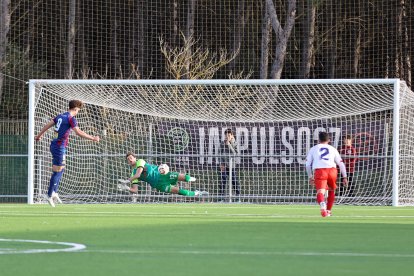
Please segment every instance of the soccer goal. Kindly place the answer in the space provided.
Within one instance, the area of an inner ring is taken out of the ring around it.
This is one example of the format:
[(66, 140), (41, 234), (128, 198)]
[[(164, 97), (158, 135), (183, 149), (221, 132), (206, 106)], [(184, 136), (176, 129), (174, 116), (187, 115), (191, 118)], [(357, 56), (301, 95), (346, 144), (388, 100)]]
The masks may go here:
[[(341, 149), (346, 135), (351, 135), (357, 154), (349, 157), (355, 158), (352, 195), (345, 189), (337, 198), (337, 203), (361, 205), (414, 205), (414, 181), (411, 175), (414, 168), (414, 95), (404, 82), (396, 79), (333, 80), (31, 80), (29, 84), (30, 101), (28, 203), (42, 203), (47, 190), (52, 167), (49, 146), (54, 131), (49, 130), (41, 141), (35, 143), (34, 136), (51, 118), (67, 110), (68, 100), (81, 99), (86, 105), (77, 116), (79, 127), (92, 135), (100, 135), (101, 143), (94, 143), (71, 134), (66, 159), (66, 170), (59, 188), (59, 194), (64, 203), (183, 202), (232, 202), (286, 204), (314, 204), (315, 189), (308, 184), (305, 166), (306, 153), (317, 141), (319, 131), (330, 132), (332, 145)], [(191, 198), (154, 192), (144, 182), (136, 195), (117, 190), (117, 179), (130, 177), (130, 169), (124, 157), (129, 150), (135, 152), (138, 157), (155, 164), (167, 163), (172, 171), (188, 173), (197, 178), (197, 182), (179, 184), (187, 189), (208, 191), (210, 196), (203, 198)], [(239, 152), (230, 156), (221, 153), (220, 148), (228, 128), (234, 130)], [(236, 172), (224, 180), (219, 166), (226, 159)]]

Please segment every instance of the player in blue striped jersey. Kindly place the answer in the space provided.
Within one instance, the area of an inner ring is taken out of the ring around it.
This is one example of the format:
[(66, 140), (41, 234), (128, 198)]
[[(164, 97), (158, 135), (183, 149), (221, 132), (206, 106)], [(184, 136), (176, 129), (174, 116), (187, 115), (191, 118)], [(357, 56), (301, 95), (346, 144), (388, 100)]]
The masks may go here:
[(92, 136), (79, 129), (77, 121), (75, 117), (83, 106), (82, 102), (78, 100), (71, 100), (69, 103), (69, 110), (66, 112), (58, 115), (46, 124), (35, 138), (36, 142), (40, 140), (42, 136), (49, 128), (54, 127), (55, 136), (50, 145), (50, 151), (53, 157), (52, 164), (52, 175), (50, 181), (47, 198), (49, 204), (53, 207), (55, 207), (55, 200), (60, 203), (62, 203), (57, 193), (59, 183), (64, 172), (66, 148), (69, 140), (69, 135), (72, 129), (80, 137), (94, 141), (99, 143), (99, 136)]

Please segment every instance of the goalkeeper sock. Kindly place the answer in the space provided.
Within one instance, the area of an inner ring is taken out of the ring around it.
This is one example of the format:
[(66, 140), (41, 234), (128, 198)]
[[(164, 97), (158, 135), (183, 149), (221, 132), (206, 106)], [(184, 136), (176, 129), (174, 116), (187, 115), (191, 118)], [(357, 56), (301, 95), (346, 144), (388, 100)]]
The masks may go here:
[(178, 193), (179, 195), (188, 196), (192, 197), (195, 196), (195, 192), (193, 191), (191, 191), (183, 189), (179, 189)]
[(331, 210), (333, 206), (335, 198), (335, 191), (333, 190), (329, 190), (328, 193), (327, 206), (327, 210)]
[(51, 197), (53, 192), (55, 191), (55, 186), (57, 186), (61, 176), (62, 171), (58, 172), (53, 172), (50, 180), (48, 192), (48, 196)]
[(191, 176), (187, 174), (185, 176), (185, 180), (186, 182), (190, 182)]

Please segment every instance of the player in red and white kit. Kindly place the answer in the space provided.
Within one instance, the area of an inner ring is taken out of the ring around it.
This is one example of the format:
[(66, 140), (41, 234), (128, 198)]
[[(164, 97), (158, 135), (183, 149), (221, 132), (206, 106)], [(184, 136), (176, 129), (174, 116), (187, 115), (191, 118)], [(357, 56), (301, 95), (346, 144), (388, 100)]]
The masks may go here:
[(356, 163), (358, 159), (357, 157), (356, 159), (357, 152), (356, 148), (352, 145), (352, 138), (350, 135), (346, 135), (344, 139), (344, 144), (340, 149), (339, 151), (342, 157), (343, 157), (343, 161), (345, 165), (347, 173), (347, 177), (348, 181), (347, 193), (345, 193), (346, 189), (345, 190), (342, 186), (339, 190), (340, 195), (346, 195), (351, 197), (354, 196), (354, 184), (353, 179)]
[[(325, 132), (319, 132), (319, 143), (310, 149), (306, 159), (306, 168), (310, 184), (315, 185), (317, 191), (316, 198), (319, 205), (322, 217), (330, 216), (333, 205), (334, 204), (337, 175), (337, 165), (339, 166), (342, 177), (342, 182), (345, 187), (348, 183), (346, 169), (338, 150), (329, 144), (330, 140), (329, 134)], [(326, 203), (325, 201), (325, 193), (328, 189), (328, 198)]]

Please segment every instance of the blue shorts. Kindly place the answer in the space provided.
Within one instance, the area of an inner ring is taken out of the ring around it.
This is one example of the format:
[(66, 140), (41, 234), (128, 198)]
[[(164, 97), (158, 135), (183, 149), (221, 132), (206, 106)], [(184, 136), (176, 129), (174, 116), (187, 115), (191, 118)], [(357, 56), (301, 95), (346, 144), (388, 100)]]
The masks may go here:
[(61, 146), (56, 146), (58, 145), (51, 144), (50, 147), (50, 151), (53, 157), (52, 164), (56, 166), (65, 166), (65, 160), (66, 148)]

